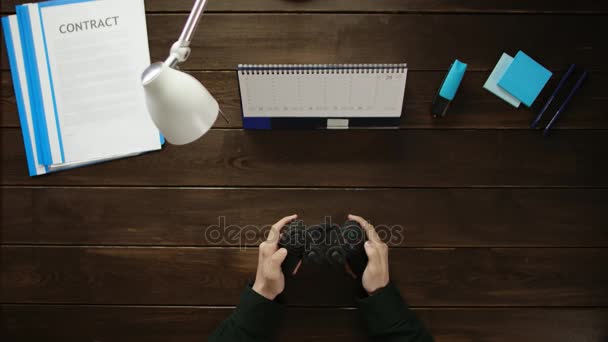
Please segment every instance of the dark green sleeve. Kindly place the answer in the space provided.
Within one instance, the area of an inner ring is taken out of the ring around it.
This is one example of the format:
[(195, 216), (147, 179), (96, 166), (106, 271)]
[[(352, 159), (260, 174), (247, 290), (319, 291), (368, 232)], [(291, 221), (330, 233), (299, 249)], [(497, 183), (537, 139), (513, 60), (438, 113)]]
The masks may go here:
[(368, 330), (369, 335), (372, 341), (393, 342), (433, 342), (433, 337), (418, 318), (413, 311), (409, 309), (394, 285), (390, 284), (388, 286), (380, 290), (371, 296), (358, 300), (359, 307)]
[(216, 342), (233, 341), (238, 342), (269, 341), (273, 336), (278, 326), (285, 309), (284, 306), (274, 301), (269, 300), (252, 290), (251, 287), (247, 287), (241, 296), (239, 304), (234, 312), (224, 321), (219, 326), (209, 337), (209, 342)]

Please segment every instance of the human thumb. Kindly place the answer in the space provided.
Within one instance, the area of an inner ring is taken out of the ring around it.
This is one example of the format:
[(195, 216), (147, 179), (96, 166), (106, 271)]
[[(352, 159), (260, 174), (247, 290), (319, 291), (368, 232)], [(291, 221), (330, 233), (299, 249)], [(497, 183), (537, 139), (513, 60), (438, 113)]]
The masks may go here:
[(272, 263), (274, 267), (280, 267), (283, 262), (286, 258), (288, 253), (286, 249), (285, 248), (281, 248), (271, 256), (271, 263)]
[(364, 248), (369, 260), (375, 260), (377, 255), (377, 251), (369, 240), (364, 244)]

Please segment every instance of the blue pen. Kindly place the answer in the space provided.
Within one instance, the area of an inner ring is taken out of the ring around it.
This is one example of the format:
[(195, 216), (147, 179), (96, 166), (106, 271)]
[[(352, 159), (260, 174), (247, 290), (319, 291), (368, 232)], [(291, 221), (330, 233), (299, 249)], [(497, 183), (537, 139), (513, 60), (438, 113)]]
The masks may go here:
[(588, 74), (585, 70), (582, 75), (580, 77), (572, 90), (564, 102), (555, 115), (544, 130), (544, 135), (546, 136), (547, 135), (554, 124), (559, 118), (564, 110), (571, 100), (575, 93), (579, 90), (582, 85)]
[(559, 83), (557, 87), (547, 102), (538, 115), (532, 123), (530, 127), (534, 129), (535, 128), (537, 128), (538, 124), (539, 124), (545, 112), (549, 107), (553, 101), (556, 97), (558, 93), (566, 82), (574, 70), (575, 68), (575, 64), (572, 64), (562, 78)]

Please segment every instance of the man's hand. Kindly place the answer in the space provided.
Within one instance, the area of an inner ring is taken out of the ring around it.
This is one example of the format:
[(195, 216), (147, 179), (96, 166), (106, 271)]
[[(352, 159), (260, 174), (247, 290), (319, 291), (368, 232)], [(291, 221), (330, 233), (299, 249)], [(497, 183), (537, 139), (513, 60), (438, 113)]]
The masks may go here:
[(361, 217), (349, 214), (348, 219), (358, 222), (365, 231), (368, 239), (364, 245), (365, 250), (368, 257), (368, 263), (364, 271), (362, 278), (362, 284), (367, 293), (371, 295), (378, 290), (387, 286), (390, 280), (389, 276), (388, 247), (379, 237), (373, 226)]
[(258, 264), (255, 282), (252, 289), (259, 294), (270, 300), (274, 300), (285, 288), (285, 279), (280, 266), (287, 256), (287, 250), (284, 248), (279, 249), (278, 244), (282, 228), (297, 217), (297, 215), (291, 215), (280, 220), (271, 227), (267, 240), (260, 244), (259, 249), (259, 255)]

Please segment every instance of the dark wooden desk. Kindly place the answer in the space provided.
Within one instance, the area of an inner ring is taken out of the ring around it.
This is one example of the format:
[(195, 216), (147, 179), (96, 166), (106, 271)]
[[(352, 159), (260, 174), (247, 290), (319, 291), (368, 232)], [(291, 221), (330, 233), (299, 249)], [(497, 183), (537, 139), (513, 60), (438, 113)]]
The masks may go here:
[[(166, 147), (162, 152), (37, 178), (28, 178), (22, 142), (3, 44), (1, 67), (1, 296), (1, 341), (201, 341), (231, 312), (243, 287), (255, 271), (259, 232), (254, 232), (245, 249), (228, 232), (219, 244), (204, 232), (224, 218), (227, 225), (268, 225), (286, 214), (298, 213), (309, 222), (321, 221), (326, 214), (339, 221), (353, 211), (379, 224), (403, 226), (404, 240), (393, 240), (391, 252), (392, 278), (440, 341), (605, 341), (608, 337), (608, 109), (608, 45), (602, 30), (608, 18), (608, 2), (588, 0), (570, 1), (529, 0), (516, 3), (503, 1), (395, 0), (256, 0), (212, 1), (194, 42), (192, 58), (184, 67), (208, 86), (230, 118), (192, 146)], [(411, 70), (401, 131), (301, 132), (243, 132), (235, 69), (238, 63), (351, 63), (409, 62)], [(526, 109), (515, 110), (481, 88), (502, 52), (516, 53), (521, 48), (558, 73), (570, 63), (579, 63), (591, 70), (591, 78), (569, 108), (554, 135), (548, 138), (527, 129), (534, 112)], [(286, 294), (290, 309), (281, 336), (292, 341), (362, 341), (352, 300), (353, 284), (341, 275), (305, 268)], [(154, 61), (163, 58), (181, 28), (192, 1), (147, 0), (150, 45)], [(455, 57), (471, 65), (456, 101), (445, 120), (432, 121), (427, 110), (443, 75)], [(10, 13), (16, 1), (1, 0), (3, 14)]]

